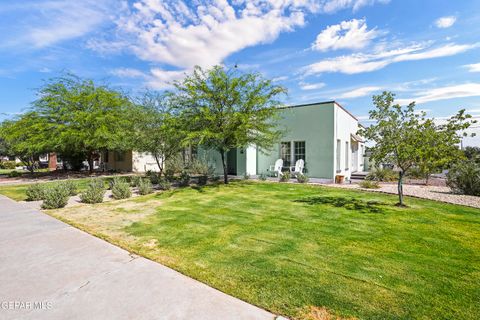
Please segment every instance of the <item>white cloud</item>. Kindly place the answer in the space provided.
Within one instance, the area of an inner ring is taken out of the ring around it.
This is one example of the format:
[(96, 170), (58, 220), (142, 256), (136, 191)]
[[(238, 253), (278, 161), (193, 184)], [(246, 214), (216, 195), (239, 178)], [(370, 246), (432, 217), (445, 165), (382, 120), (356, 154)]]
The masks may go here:
[(455, 23), (457, 18), (454, 16), (447, 16), (439, 18), (435, 21), (435, 25), (439, 28), (447, 28), (451, 27)]
[(330, 49), (336, 50), (339, 49), (361, 49), (368, 45), (368, 44), (381, 33), (375, 29), (368, 30), (365, 19), (353, 19), (349, 21), (343, 21), (339, 24), (329, 26), (317, 35), (316, 39), (312, 46), (313, 50), (326, 51)]
[(449, 86), (431, 89), (422, 91), (410, 98), (404, 99), (396, 99), (396, 102), (400, 104), (407, 104), (414, 101), (418, 104), (434, 101), (450, 99), (459, 98), (471, 97), (476, 96), (480, 96), (480, 83), (465, 83), (465, 84)]
[(468, 69), (469, 72), (480, 72), (480, 63), (475, 63), (477, 64), (472, 64), (464, 65), (464, 67)]
[(117, 68), (119, 69), (115, 69), (110, 72), (113, 75), (122, 78), (144, 78), (146, 77), (145, 73), (137, 69), (129, 68)]
[(151, 75), (149, 75), (147, 82), (147, 86), (153, 89), (159, 90), (171, 88), (174, 81), (180, 80), (185, 77), (185, 71), (170, 71), (164, 70), (160, 68), (152, 68), (151, 71)]
[(328, 13), (333, 13), (343, 9), (352, 8), (355, 12), (362, 7), (370, 5), (377, 3), (385, 4), (390, 2), (390, 0), (323, 0), (321, 6), (322, 11)]
[(280, 77), (276, 77), (271, 80), (274, 82), (279, 82), (288, 80), (288, 76), (278, 76)]
[(109, 19), (109, 9), (113, 3), (111, 0), (86, 0), (82, 1), (25, 1), (16, 3), (3, 5), (0, 9), (0, 15), (4, 21), (8, 21), (9, 17), (22, 17), (17, 21), (13, 21), (12, 27), (9, 34), (4, 34), (4, 38), (0, 47), (11, 47), (22, 46), (28, 48), (41, 48), (53, 45), (59, 42), (80, 37), (92, 32), (98, 26)]
[(339, 99), (349, 99), (361, 97), (370, 95), (373, 93), (382, 89), (381, 87), (373, 86), (365, 86), (367, 87), (363, 87), (348, 91), (343, 93), (338, 96)]
[(300, 82), (299, 85), (301, 90), (316, 90), (324, 87), (326, 84), (322, 82), (318, 83), (308, 83)]
[[(317, 10), (314, 0), (289, 0), (281, 1), (239, 0), (235, 2), (235, 6), (224, 0), (209, 0), (201, 1), (194, 9), (182, 1), (139, 0), (132, 4), (127, 12), (116, 19), (117, 26), (114, 39), (106, 39), (107, 43), (112, 41), (117, 45), (132, 52), (143, 60), (188, 69), (195, 65), (208, 66), (221, 63), (227, 56), (244, 48), (273, 41), (283, 32), (293, 31), (296, 27), (303, 26), (305, 22), (305, 14)], [(101, 50), (105, 47), (98, 39), (89, 43), (91, 48)]]
[(354, 74), (379, 70), (393, 63), (405, 61), (421, 60), (449, 56), (455, 55), (477, 47), (479, 44), (468, 44), (462, 45), (450, 43), (436, 48), (431, 48), (426, 44), (417, 44), (405, 47), (383, 51), (379, 50), (373, 53), (367, 54), (359, 53), (357, 54), (345, 55), (323, 60), (309, 65), (303, 68), (303, 72), (308, 75), (312, 74), (340, 72), (346, 74)]

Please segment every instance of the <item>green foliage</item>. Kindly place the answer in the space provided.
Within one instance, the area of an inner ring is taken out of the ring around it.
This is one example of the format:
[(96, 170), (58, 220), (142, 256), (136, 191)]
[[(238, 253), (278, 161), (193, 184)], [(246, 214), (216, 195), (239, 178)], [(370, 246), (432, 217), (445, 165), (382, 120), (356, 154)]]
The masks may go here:
[(45, 189), (44, 200), (42, 204), (42, 209), (53, 209), (62, 208), (66, 206), (68, 202), (69, 198), (71, 194), (71, 184), (64, 182), (60, 182), (50, 187)]
[(130, 178), (130, 186), (135, 187), (139, 187), (139, 186), (143, 181), (145, 179), (140, 176), (135, 175)]
[(190, 175), (187, 171), (183, 171), (180, 175), (178, 181), (180, 187), (185, 187), (189, 185), (190, 183), (191, 176)]
[(98, 178), (93, 178), (95, 179), (91, 179), (87, 186), (86, 190), (80, 194), (80, 198), (83, 203), (87, 203), (91, 204), (104, 202), (103, 201), (103, 200), (105, 193), (105, 185), (103, 180)]
[(201, 175), (199, 176), (198, 177), (198, 185), (206, 185), (208, 181), (208, 176), (206, 175)]
[(308, 176), (304, 174), (297, 174), (296, 177), (297, 178), (297, 182), (302, 183), (307, 183), (309, 180)]
[(0, 164), (0, 169), (15, 169), (17, 165), (15, 161), (1, 161)]
[(447, 175), (447, 184), (454, 192), (467, 195), (480, 196), (480, 166), (472, 161), (463, 161), (452, 167), (449, 171)]
[(262, 181), (266, 181), (267, 179), (267, 174), (265, 173), (261, 173), (258, 175), (258, 179)]
[(370, 171), (366, 177), (366, 180), (371, 180), (385, 182), (391, 182), (396, 181), (398, 177), (398, 173), (397, 173), (393, 170), (388, 168), (384, 168), (376, 167), (378, 168), (374, 168), (371, 172)]
[(284, 172), (280, 175), (279, 180), (281, 182), (287, 182), (289, 181), (291, 177), (291, 173), (289, 171), (285, 171), (287, 172)]
[(123, 199), (130, 198), (132, 194), (129, 183), (124, 180), (124, 179), (117, 177), (113, 179), (112, 187), (111, 189), (113, 198), (119, 200), (119, 199)]
[(468, 146), (463, 150), (464, 152), (464, 154), (465, 158), (478, 164), (480, 164), (480, 147), (474, 147)]
[(78, 187), (77, 183), (71, 180), (67, 180), (63, 182), (62, 183), (63, 187), (67, 189), (70, 196), (74, 196), (78, 194)]
[(39, 183), (36, 183), (29, 185), (26, 190), (26, 200), (29, 201), (36, 201), (43, 200), (45, 197), (46, 189), (48, 188), (44, 185)]
[(370, 149), (373, 163), (391, 163), (399, 169), (398, 192), (400, 205), (403, 205), (403, 177), (412, 167), (417, 166), (427, 174), (446, 166), (457, 160), (459, 155), (458, 145), (461, 139), (460, 133), (475, 122), (469, 120), (472, 116), (465, 114), (465, 110), (461, 110), (454, 116), (441, 125), (436, 125), (434, 119), (425, 119), (425, 112), (416, 112), (414, 101), (405, 107), (394, 103), (395, 94), (388, 92), (384, 92), (380, 95), (373, 96), (374, 109), (368, 112), (373, 123), (370, 127), (360, 129), (358, 133), (375, 144)]
[(189, 173), (194, 174), (198, 174), (203, 175), (208, 177), (213, 175), (215, 168), (209, 165), (208, 165), (207, 161), (203, 159), (200, 159), (196, 158), (191, 161), (188, 164), (186, 169), (187, 169)]
[(146, 179), (140, 179), (137, 186), (138, 187), (138, 191), (140, 195), (145, 195), (149, 194), (153, 192), (152, 184), (151, 184), (150, 180)]
[(232, 70), (226, 70), (221, 66), (216, 66), (208, 70), (204, 70), (197, 66), (192, 73), (179, 82), (175, 82), (176, 92), (169, 95), (173, 106), (178, 110), (181, 127), (186, 131), (186, 142), (219, 151), (224, 169), (224, 182), (228, 184), (225, 155), (229, 150), (236, 148), (245, 148), (252, 143), (261, 149), (270, 149), (274, 142), (278, 141), (281, 134), (275, 122), (278, 115), (278, 108), (281, 104), (277, 97), (287, 92), (285, 88), (273, 84), (272, 80), (267, 80), (257, 73), (241, 73), (236, 68)]
[(147, 175), (148, 179), (150, 180), (151, 184), (155, 185), (158, 184), (161, 178), (160, 177), (157, 172), (152, 172), (148, 174)]
[(159, 180), (158, 187), (161, 190), (170, 190), (171, 188), (171, 182), (163, 178)]
[(22, 176), (22, 173), (14, 170), (8, 173), (8, 177), (13, 178)]
[(359, 184), (361, 188), (370, 189), (376, 189), (380, 188), (379, 182), (376, 180), (364, 180), (359, 183)]

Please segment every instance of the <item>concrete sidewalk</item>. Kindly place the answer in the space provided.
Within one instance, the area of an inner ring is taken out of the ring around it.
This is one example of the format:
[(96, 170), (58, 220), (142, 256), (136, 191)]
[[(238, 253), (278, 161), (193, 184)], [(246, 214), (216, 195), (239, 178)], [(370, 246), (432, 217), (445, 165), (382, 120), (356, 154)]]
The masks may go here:
[(63, 223), (32, 208), (0, 196), (0, 319), (201, 319), (275, 319), (273, 314), (218, 291), (155, 262), (130, 254), (126, 251)]

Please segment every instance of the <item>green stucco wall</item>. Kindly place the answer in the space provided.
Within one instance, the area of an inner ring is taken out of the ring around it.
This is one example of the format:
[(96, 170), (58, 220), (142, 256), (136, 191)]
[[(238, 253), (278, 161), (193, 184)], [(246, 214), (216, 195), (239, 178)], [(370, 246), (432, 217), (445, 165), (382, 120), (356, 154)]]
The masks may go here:
[[(282, 118), (279, 122), (280, 127), (286, 131), (281, 141), (287, 142), (292, 141), (305, 141), (306, 151), (306, 165), (307, 175), (311, 177), (333, 179), (334, 165), (334, 103), (323, 103), (321, 104), (307, 105), (282, 109), (281, 114)], [(257, 154), (257, 174), (266, 173), (268, 169), (280, 156), (280, 144), (275, 144), (272, 150), (265, 153), (259, 150)]]

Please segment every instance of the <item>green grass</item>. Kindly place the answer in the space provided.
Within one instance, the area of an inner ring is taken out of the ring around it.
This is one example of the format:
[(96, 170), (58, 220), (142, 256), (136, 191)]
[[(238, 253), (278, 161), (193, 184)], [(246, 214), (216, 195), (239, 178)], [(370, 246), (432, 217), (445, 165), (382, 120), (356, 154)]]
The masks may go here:
[[(26, 200), (26, 190), (30, 184), (14, 184), (10, 185), (6, 185), (0, 186), (0, 194), (8, 197), (16, 201), (22, 201)], [(91, 178), (82, 178), (78, 179), (71, 179), (78, 185), (78, 189), (80, 192), (86, 189), (88, 183)], [(52, 181), (39, 181), (38, 183), (50, 185), (57, 183), (58, 182)], [(108, 178), (102, 178), (106, 181), (112, 178), (106, 177)]]
[[(367, 319), (480, 319), (480, 210), (419, 199), (405, 198), (409, 208), (395, 207), (397, 197), (381, 194), (295, 184), (240, 182), (225, 186), (183, 189), (132, 199), (117, 205), (105, 204), (95, 207), (103, 210), (96, 212), (89, 206), (82, 213), (93, 212), (80, 220), (77, 209), (54, 211), (54, 215), (140, 254), (162, 263), (227, 293), (276, 313), (299, 319), (309, 306), (324, 307), (336, 314)], [(120, 225), (114, 228), (107, 220), (97, 221), (95, 214), (105, 215), (107, 211)], [(142, 208), (152, 210), (151, 214), (134, 219)], [(129, 217), (134, 222), (126, 226), (119, 223)]]

